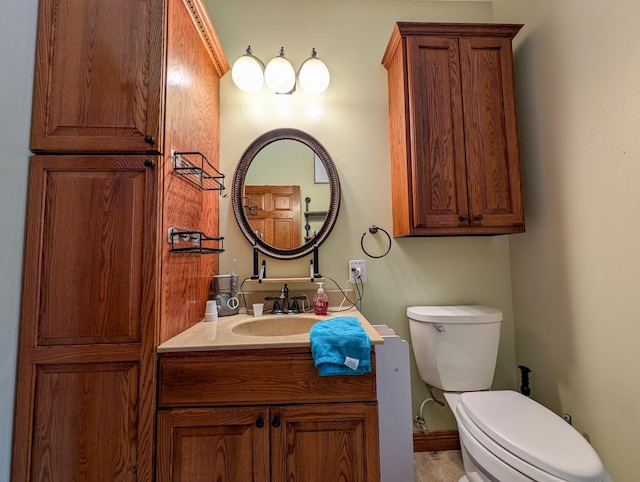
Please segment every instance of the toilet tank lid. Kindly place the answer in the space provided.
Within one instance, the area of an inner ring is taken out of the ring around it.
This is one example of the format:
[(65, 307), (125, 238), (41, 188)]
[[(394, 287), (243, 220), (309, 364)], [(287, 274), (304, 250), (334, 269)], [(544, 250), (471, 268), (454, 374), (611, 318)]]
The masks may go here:
[(503, 319), (501, 310), (491, 307), (480, 305), (451, 305), (449, 306), (412, 306), (407, 308), (407, 316), (411, 319), (424, 322), (429, 322), (442, 324), (453, 323), (486, 323), (499, 322)]

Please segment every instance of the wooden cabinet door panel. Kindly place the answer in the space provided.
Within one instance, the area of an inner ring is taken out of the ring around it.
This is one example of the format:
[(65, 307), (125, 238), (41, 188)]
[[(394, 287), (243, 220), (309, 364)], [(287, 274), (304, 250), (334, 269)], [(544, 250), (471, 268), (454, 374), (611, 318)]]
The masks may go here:
[[(39, 27), (37, 40), (31, 142), (31, 151), (82, 152), (158, 152), (162, 145), (160, 122), (162, 93), (163, 27), (163, 0), (143, 0), (132, 2), (102, 2), (94, 0), (41, 0), (39, 10)], [(145, 136), (153, 136), (153, 145), (145, 141)]]
[(457, 39), (420, 36), (408, 38), (409, 90), (412, 124), (414, 128), (414, 140), (411, 160), (413, 167), (413, 223), (415, 228), (455, 227), (469, 223), (460, 220), (468, 213), (463, 121), (462, 93), (460, 89), (460, 67)]
[(379, 482), (378, 429), (377, 408), (375, 403), (354, 404), (296, 405), (281, 407), (272, 407), (272, 482), (294, 481), (301, 482), (335, 481), (348, 482)]
[(142, 278), (143, 250), (145, 243), (143, 217), (145, 209), (145, 170), (118, 170), (113, 168), (84, 170), (78, 165), (45, 170), (43, 199), (44, 203), (42, 239), (42, 269), (40, 277), (41, 302), (39, 318), (38, 345), (106, 343), (134, 343), (140, 341), (141, 299), (145, 282)]
[(470, 212), (472, 224), (476, 216), (482, 215), (482, 226), (501, 226), (523, 224), (523, 209), (521, 199), (519, 153), (514, 93), (513, 64), (510, 39), (501, 38), (460, 38), (460, 50), (463, 81), (463, 98), (466, 133), (466, 159), (469, 193)]
[(173, 409), (158, 411), (157, 462), (157, 482), (206, 482), (214, 480), (220, 482), (268, 482), (270, 462), (269, 437), (269, 407), (240, 407), (236, 408)]
[(137, 479), (138, 453), (137, 449), (138, 437), (137, 423), (138, 411), (138, 386), (139, 368), (137, 363), (83, 363), (63, 365), (42, 365), (37, 368), (35, 380), (35, 397), (37, 401), (34, 414), (33, 442), (30, 480), (89, 481), (96, 482), (133, 481)]

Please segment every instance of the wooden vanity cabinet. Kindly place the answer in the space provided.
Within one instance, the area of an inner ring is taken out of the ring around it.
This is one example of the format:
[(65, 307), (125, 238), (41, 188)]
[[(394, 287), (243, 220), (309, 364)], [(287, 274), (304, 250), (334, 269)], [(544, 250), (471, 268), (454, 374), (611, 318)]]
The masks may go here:
[(339, 480), (347, 482), (374, 482), (380, 480), (378, 425), (375, 378), (375, 372), (357, 376), (319, 377), (313, 363), (310, 351), (305, 349), (246, 350), (242, 352), (216, 352), (161, 355), (159, 373), (157, 481), (190, 482), (209, 480), (224, 482), (252, 480), (262, 482), (327, 482)]
[[(126, 0), (115, 2), (40, 0), (31, 145), (36, 154), (30, 160), (11, 478), (12, 482), (36, 480), (85, 481), (154, 481), (157, 345), (202, 319), (211, 276), (218, 271), (217, 256), (171, 254), (167, 233), (168, 227), (196, 230), (218, 236), (218, 191), (204, 191), (173, 173), (171, 150), (202, 152), (214, 166), (218, 165), (219, 119), (219, 79), (229, 68), (201, 0)], [(154, 143), (143, 140), (149, 134)]]
[(525, 228), (522, 196), (511, 40), (522, 26), (495, 24), (452, 24), (400, 22), (395, 27), (383, 58), (388, 75), (393, 224), (394, 236), (459, 235), (521, 233)]

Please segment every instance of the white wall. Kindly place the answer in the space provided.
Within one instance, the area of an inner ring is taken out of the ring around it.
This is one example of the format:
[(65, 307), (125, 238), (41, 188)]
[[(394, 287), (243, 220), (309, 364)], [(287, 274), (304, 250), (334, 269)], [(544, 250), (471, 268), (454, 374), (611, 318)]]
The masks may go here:
[(0, 63), (3, 67), (0, 95), (0, 145), (2, 149), (0, 160), (0, 228), (2, 232), (0, 240), (0, 353), (0, 398), (0, 480), (9, 480), (13, 418), (14, 393), (18, 324), (20, 305), (23, 242), (28, 160), (29, 153), (28, 144), (30, 125), (37, 1), (25, 0), (4, 6), (0, 22)]
[[(321, 142), (332, 156), (341, 179), (343, 201), (335, 229), (320, 250), (321, 272), (344, 286), (347, 276), (348, 259), (366, 259), (368, 275), (362, 312), (372, 323), (391, 325), (403, 338), (410, 339), (405, 307), (418, 304), (481, 303), (499, 307), (505, 314), (495, 387), (515, 388), (516, 382), (509, 258), (509, 237), (408, 238), (394, 240), (390, 254), (381, 259), (367, 258), (360, 248), (361, 235), (374, 223), (391, 232), (389, 136), (388, 129), (387, 75), (381, 61), (395, 20), (491, 22), (492, 16), (491, 2), (437, 2), (406, 0), (327, 0), (320, 2), (293, 0), (262, 1), (258, 0), (205, 0), (230, 64), (251, 44), (254, 54), (266, 62), (282, 47), (296, 69), (314, 47), (330, 69), (332, 78), (330, 88), (320, 96), (307, 95), (299, 91), (290, 96), (275, 96), (265, 88), (257, 94), (248, 94), (236, 89), (229, 74), (222, 79), (221, 163), (223, 171), (231, 178), (236, 164), (247, 146), (261, 133), (277, 127), (296, 127), (308, 132)], [(235, 258), (235, 271), (243, 277), (251, 274), (251, 247), (236, 225), (229, 199), (221, 202), (221, 235), (225, 236), (225, 253), (220, 256), (220, 272), (230, 272)], [(308, 271), (308, 258), (298, 261), (267, 261), (268, 275), (304, 276)], [(456, 427), (449, 410), (428, 404), (425, 416), (429, 429), (451, 429)], [(412, 372), (413, 407), (415, 415), (427, 392), (414, 366)], [(386, 240), (381, 232), (376, 238), (367, 235), (368, 249), (381, 253)]]
[(640, 4), (635, 0), (587, 3), (579, 0), (495, 0), (494, 20), (525, 22), (516, 53), (516, 72), (519, 88), (519, 113), (528, 233), (511, 239), (511, 254), (517, 361), (532, 368), (532, 396), (558, 413), (571, 413), (577, 430), (587, 433), (614, 480), (621, 482), (638, 480), (640, 469), (640, 388), (638, 370), (640, 359), (640, 121)]

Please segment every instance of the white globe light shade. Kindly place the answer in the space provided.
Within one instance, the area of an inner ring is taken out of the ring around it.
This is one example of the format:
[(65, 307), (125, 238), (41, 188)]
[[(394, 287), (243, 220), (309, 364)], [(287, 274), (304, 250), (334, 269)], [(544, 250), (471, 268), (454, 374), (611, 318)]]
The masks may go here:
[(319, 58), (311, 57), (304, 62), (301, 68), (298, 76), (301, 88), (307, 93), (318, 94), (324, 92), (327, 88), (330, 82), (330, 75), (327, 67)]
[(295, 72), (289, 61), (283, 56), (279, 56), (273, 58), (266, 66), (264, 74), (265, 81), (268, 87), (275, 92), (281, 94), (291, 93), (295, 85)]
[(247, 92), (256, 92), (262, 88), (264, 81), (264, 77), (262, 67), (256, 58), (250, 55), (243, 55), (236, 60), (232, 68), (232, 77), (233, 81), (238, 88)]

